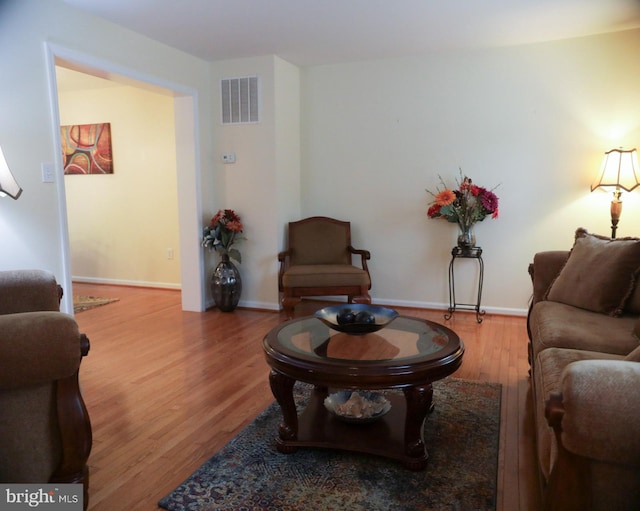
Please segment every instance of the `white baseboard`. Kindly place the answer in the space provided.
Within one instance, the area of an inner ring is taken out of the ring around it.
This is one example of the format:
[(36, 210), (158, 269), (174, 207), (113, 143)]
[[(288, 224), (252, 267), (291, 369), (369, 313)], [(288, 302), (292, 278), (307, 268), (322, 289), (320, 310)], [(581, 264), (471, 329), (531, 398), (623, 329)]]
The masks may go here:
[[(449, 307), (449, 303), (424, 302), (387, 299), (377, 299), (372, 297), (372, 303), (388, 306), (393, 306), (426, 309), (441, 310), (446, 311)], [(526, 316), (528, 312), (528, 309), (511, 308), (484, 306), (481, 304), (481, 310), (483, 310), (487, 313), (493, 314), (513, 316)]]
[[(81, 283), (100, 284), (123, 285), (137, 287), (141, 287), (165, 289), (181, 289), (180, 284), (172, 283), (166, 283), (112, 279), (105, 279), (89, 277), (83, 277), (73, 276), (72, 281)], [(372, 303), (390, 307), (394, 306), (412, 308), (438, 310), (446, 311), (449, 307), (449, 303), (412, 301), (378, 298), (372, 296)], [(246, 300), (240, 300), (238, 307), (274, 311), (276, 312), (281, 310), (281, 304), (278, 302), (266, 302)], [(494, 314), (512, 316), (527, 316), (528, 309), (496, 307), (485, 307), (481, 305), (481, 309), (490, 314)], [(346, 302), (346, 297), (326, 296), (328, 297), (309, 297), (308, 300), (320, 300), (342, 301)], [(206, 308), (210, 308), (215, 306), (213, 300), (206, 302)]]
[[(241, 299), (238, 304), (238, 308), (244, 308), (260, 310), (266, 310), (270, 311), (279, 312), (280, 310), (280, 303), (254, 301), (244, 300)], [(215, 303), (212, 299), (206, 302), (205, 307), (207, 309), (215, 307)]]
[[(449, 303), (412, 301), (378, 298), (372, 296), (372, 304), (390, 307), (401, 307), (448, 311)], [(485, 307), (481, 305), (481, 309), (490, 314), (494, 314), (512, 316), (522, 316), (527, 317), (528, 309), (509, 308), (499, 307)], [(239, 306), (243, 307), (253, 307), (277, 311), (281, 309), (280, 303), (275, 304), (271, 303), (262, 303), (259, 305), (244, 305), (252, 302), (244, 302), (241, 300)], [(346, 297), (328, 296), (324, 297), (310, 297), (304, 299), (307, 300), (346, 302)]]
[(109, 279), (90, 277), (72, 276), (72, 282), (86, 283), (91, 284), (98, 284), (119, 285), (137, 287), (155, 288), (164, 289), (173, 289), (180, 290), (182, 286), (178, 283), (163, 283), (159, 282), (137, 281), (118, 279)]

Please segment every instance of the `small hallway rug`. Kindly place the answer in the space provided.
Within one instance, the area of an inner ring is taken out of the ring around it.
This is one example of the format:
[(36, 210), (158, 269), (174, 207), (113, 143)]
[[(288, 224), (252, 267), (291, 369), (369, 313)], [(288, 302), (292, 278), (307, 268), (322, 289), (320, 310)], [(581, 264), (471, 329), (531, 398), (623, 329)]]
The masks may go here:
[[(501, 392), (501, 384), (474, 382), (452, 378), (433, 383), (435, 409), (427, 418), (425, 425), (425, 442), (429, 455), (428, 467), (422, 472), (409, 471), (396, 461), (376, 456), (321, 449), (303, 448), (292, 454), (280, 454), (275, 447), (275, 435), (282, 418), (279, 406), (274, 402), (223, 448), (171, 493), (160, 500), (159, 507), (172, 511), (399, 511), (494, 511), (496, 504)], [(295, 383), (296, 404), (303, 406), (309, 394), (309, 385)]]
[(115, 302), (120, 300), (117, 298), (103, 298), (91, 296), (80, 295), (76, 295), (74, 298), (74, 312), (76, 313), (84, 311), (105, 305)]

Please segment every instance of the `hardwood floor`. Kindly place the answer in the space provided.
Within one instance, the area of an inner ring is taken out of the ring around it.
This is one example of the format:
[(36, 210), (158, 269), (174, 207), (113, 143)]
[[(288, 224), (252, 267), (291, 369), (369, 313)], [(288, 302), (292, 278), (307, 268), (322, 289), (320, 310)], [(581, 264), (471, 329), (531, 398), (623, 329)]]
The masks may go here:
[[(223, 313), (213, 309), (204, 313), (181, 312), (179, 291), (100, 285), (74, 284), (74, 293), (119, 298), (119, 302), (76, 314), (81, 331), (90, 336), (91, 348), (81, 367), (81, 381), (93, 428), (93, 447), (90, 459), (90, 509), (97, 511), (155, 510), (159, 499), (171, 491), (234, 436), (273, 400), (268, 381), (268, 368), (262, 352), (262, 338), (267, 331), (285, 318), (281, 313), (240, 309), (232, 313)], [(497, 511), (533, 511), (540, 509), (528, 375), (525, 318), (486, 314), (483, 324), (477, 325), (474, 313), (457, 312), (451, 320), (444, 322), (443, 312), (418, 309), (400, 309), (401, 313), (441, 322), (456, 331), (465, 342), (466, 350), (462, 366), (453, 376), (473, 380), (503, 383)], [(296, 309), (296, 315), (311, 314), (324, 303), (305, 302)]]

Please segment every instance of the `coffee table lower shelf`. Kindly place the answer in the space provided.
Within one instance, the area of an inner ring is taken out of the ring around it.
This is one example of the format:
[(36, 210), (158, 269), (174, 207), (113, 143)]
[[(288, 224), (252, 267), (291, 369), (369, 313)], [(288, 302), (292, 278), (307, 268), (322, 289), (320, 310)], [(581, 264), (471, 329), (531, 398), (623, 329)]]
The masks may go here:
[[(293, 453), (300, 447), (326, 448), (359, 452), (387, 457), (400, 461), (408, 469), (418, 471), (426, 468), (428, 457), (423, 438), (419, 441), (419, 445), (407, 446), (405, 440), (406, 400), (403, 394), (389, 394), (385, 396), (391, 402), (391, 409), (386, 415), (375, 421), (361, 424), (342, 421), (327, 411), (323, 403), (327, 393), (317, 389), (311, 393), (310, 402), (298, 417), (297, 439), (276, 438), (278, 451), (285, 453)], [(407, 451), (413, 451), (411, 456)]]

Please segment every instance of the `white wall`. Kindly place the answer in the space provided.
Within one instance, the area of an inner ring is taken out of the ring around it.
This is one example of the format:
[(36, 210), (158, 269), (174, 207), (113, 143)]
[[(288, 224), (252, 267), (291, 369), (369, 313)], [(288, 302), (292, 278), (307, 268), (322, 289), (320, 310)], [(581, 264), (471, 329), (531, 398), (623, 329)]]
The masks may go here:
[[(476, 226), (477, 243), (484, 249), (485, 277), (483, 303), (489, 311), (512, 313), (524, 312), (531, 290), (527, 266), (536, 250), (570, 248), (575, 227), (583, 226), (594, 232), (609, 234), (609, 195), (588, 192), (604, 151), (620, 146), (640, 146), (640, 69), (637, 64), (640, 53), (640, 31), (502, 49), (451, 53), (422, 57), (313, 67), (303, 70), (303, 139), (302, 216), (324, 214), (352, 221), (354, 246), (371, 250), (372, 294), (375, 302), (439, 307), (448, 303), (447, 270), (457, 233), (456, 225), (426, 218), (427, 189), (436, 190), (439, 174), (453, 186), (460, 166), (477, 184), (490, 188), (499, 184), (500, 219), (484, 221)], [(627, 195), (617, 236), (640, 235), (640, 192)], [(459, 268), (473, 277), (476, 270), (471, 261), (461, 261)]]
[[(74, 280), (176, 288), (180, 288), (180, 265), (176, 165), (176, 150), (173, 99), (170, 95), (163, 95), (128, 86), (111, 86), (58, 93), (61, 125), (84, 124), (110, 122), (115, 173), (108, 175), (65, 175), (65, 183), (71, 254), (71, 269)], [(78, 75), (74, 71), (58, 69), (58, 75)], [(168, 259), (167, 250), (172, 251), (172, 258)]]
[[(63, 260), (63, 242), (66, 229), (58, 214), (60, 201), (65, 200), (59, 185), (41, 182), (40, 162), (55, 162), (58, 177), (61, 173), (59, 144), (55, 139), (58, 128), (55, 110), (56, 99), (49, 96), (47, 45), (53, 44), (70, 55), (91, 56), (91, 61), (124, 71), (134, 70), (137, 79), (152, 78), (155, 84), (180, 91), (188, 103), (191, 96), (199, 134), (191, 168), (179, 169), (179, 195), (189, 197), (188, 207), (180, 211), (181, 256), (185, 257), (185, 246), (194, 247), (193, 253), (199, 255), (201, 219), (198, 212), (203, 197), (213, 197), (217, 184), (213, 170), (210, 71), (208, 63), (79, 11), (58, 0), (8, 0), (0, 4), (0, 66), (2, 77), (0, 81), (0, 144), (24, 192), (18, 201), (0, 200), (0, 233), (4, 250), (0, 251), (0, 269), (40, 268), (52, 271), (64, 286), (71, 282)], [(202, 277), (197, 256), (182, 274), (183, 296), (185, 284), (199, 293)], [(201, 305), (198, 297), (190, 307), (196, 311)]]
[[(237, 246), (242, 254), (242, 264), (238, 265), (243, 281), (243, 293), (240, 305), (260, 308), (275, 309), (279, 308), (277, 282), (277, 253), (280, 249), (281, 234), (284, 222), (296, 218), (300, 210), (299, 180), (300, 170), (300, 146), (299, 141), (300, 119), (300, 88), (297, 68), (274, 56), (269, 56), (217, 62), (212, 65), (215, 127), (215, 161), (220, 177), (222, 197), (220, 206), (205, 202), (203, 209), (206, 214), (202, 222), (208, 222), (218, 207), (234, 209), (243, 219), (245, 240)], [(242, 76), (258, 75), (260, 83), (261, 119), (258, 124), (222, 125), (220, 121), (219, 100), (219, 79)], [(237, 159), (235, 164), (222, 164), (222, 153), (235, 152)], [(207, 262), (210, 272), (219, 260), (214, 252)]]

